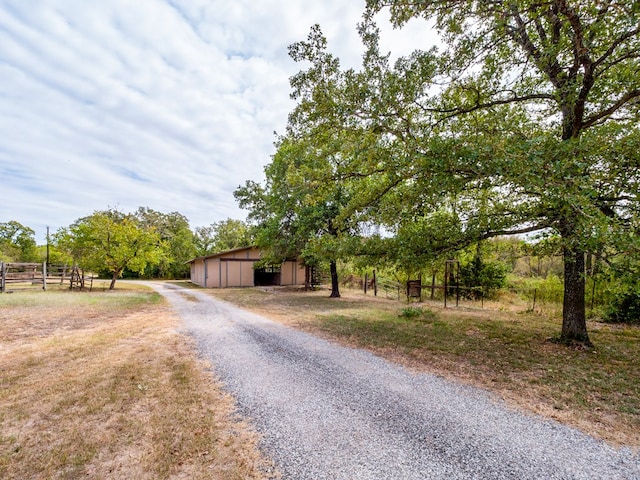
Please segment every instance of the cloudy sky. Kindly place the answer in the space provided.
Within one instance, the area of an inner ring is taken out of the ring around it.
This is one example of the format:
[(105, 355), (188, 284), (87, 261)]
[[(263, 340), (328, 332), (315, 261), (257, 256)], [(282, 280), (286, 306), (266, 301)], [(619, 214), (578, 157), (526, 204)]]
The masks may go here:
[[(177, 211), (189, 218), (192, 228), (228, 218), (245, 219), (246, 213), (237, 207), (232, 192), (248, 179), (263, 181), (263, 168), (274, 152), (274, 131), (284, 133), (287, 115), (294, 105), (289, 98), (289, 77), (305, 66), (294, 63), (287, 55), (287, 45), (306, 38), (312, 24), (319, 23), (328, 39), (330, 50), (340, 57), (344, 66), (358, 66), (362, 48), (355, 29), (364, 8), (364, 0), (100, 0), (0, 0), (0, 222), (15, 220), (34, 229), (39, 243), (43, 243), (47, 224), (52, 232), (94, 211), (113, 207), (129, 213), (142, 206), (167, 213)], [(401, 32), (393, 31), (382, 13), (383, 48), (400, 54), (426, 45), (428, 28), (418, 23)]]

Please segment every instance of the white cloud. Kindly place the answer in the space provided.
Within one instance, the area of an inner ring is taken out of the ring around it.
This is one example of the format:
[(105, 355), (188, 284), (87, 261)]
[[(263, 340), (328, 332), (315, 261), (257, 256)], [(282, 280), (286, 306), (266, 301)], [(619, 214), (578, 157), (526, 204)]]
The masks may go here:
[[(128, 212), (143, 206), (166, 212), (177, 211), (188, 217), (194, 227), (230, 217), (243, 218), (231, 192), (247, 179), (261, 180), (263, 167), (273, 153), (274, 131), (283, 132), (291, 104), (288, 78), (302, 67), (288, 59), (287, 45), (306, 38), (312, 24), (319, 23), (329, 40), (329, 46), (349, 67), (358, 65), (362, 50), (356, 30), (365, 2), (293, 0), (234, 0), (153, 0), (88, 2), (84, 0), (3, 0), (0, 5), (0, 128), (4, 135), (0, 144), (0, 178), (4, 195), (0, 208), (0, 222), (16, 220), (35, 229), (41, 242), (47, 225), (54, 230), (96, 210), (114, 206)], [(387, 26), (383, 27), (391, 42), (382, 44), (407, 49), (415, 40), (393, 34)]]

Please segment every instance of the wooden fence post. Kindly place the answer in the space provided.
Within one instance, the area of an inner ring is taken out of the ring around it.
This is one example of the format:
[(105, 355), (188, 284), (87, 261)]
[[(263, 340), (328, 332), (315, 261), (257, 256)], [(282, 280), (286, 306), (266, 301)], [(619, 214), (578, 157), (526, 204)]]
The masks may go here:
[(373, 270), (373, 276), (374, 292), (374, 296), (377, 296), (377, 287), (376, 272), (377, 271)]
[(444, 288), (444, 307), (446, 310), (447, 306), (448, 284), (449, 270), (449, 263), (448, 260), (445, 264)]

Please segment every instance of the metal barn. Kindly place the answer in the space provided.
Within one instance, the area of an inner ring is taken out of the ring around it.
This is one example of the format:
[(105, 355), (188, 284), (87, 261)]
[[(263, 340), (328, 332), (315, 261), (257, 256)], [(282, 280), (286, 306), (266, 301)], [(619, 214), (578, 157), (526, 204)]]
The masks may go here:
[(256, 247), (243, 247), (224, 252), (195, 258), (189, 261), (190, 265), (190, 276), (191, 282), (206, 288), (220, 288), (277, 285), (281, 286), (290, 285), (304, 285), (305, 279), (305, 268), (300, 260), (287, 260), (280, 265), (263, 268), (255, 268), (255, 263), (261, 259), (261, 250)]

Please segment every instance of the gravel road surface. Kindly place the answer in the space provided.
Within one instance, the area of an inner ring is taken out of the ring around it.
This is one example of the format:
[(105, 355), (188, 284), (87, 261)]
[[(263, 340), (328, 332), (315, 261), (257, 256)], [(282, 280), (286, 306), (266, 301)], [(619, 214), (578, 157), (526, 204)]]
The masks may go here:
[(202, 356), (210, 360), (227, 389), (236, 399), (240, 413), (251, 420), (263, 437), (261, 448), (273, 460), (285, 479), (297, 480), (422, 479), (575, 479), (640, 480), (640, 456), (627, 449), (615, 449), (575, 430), (542, 418), (513, 411), (484, 391), (450, 382), (435, 376), (414, 373), (365, 351), (346, 348), (279, 324), (212, 298), (205, 293), (165, 284), (155, 284), (155, 288), (167, 298), (183, 320), (184, 328), (195, 340)]

